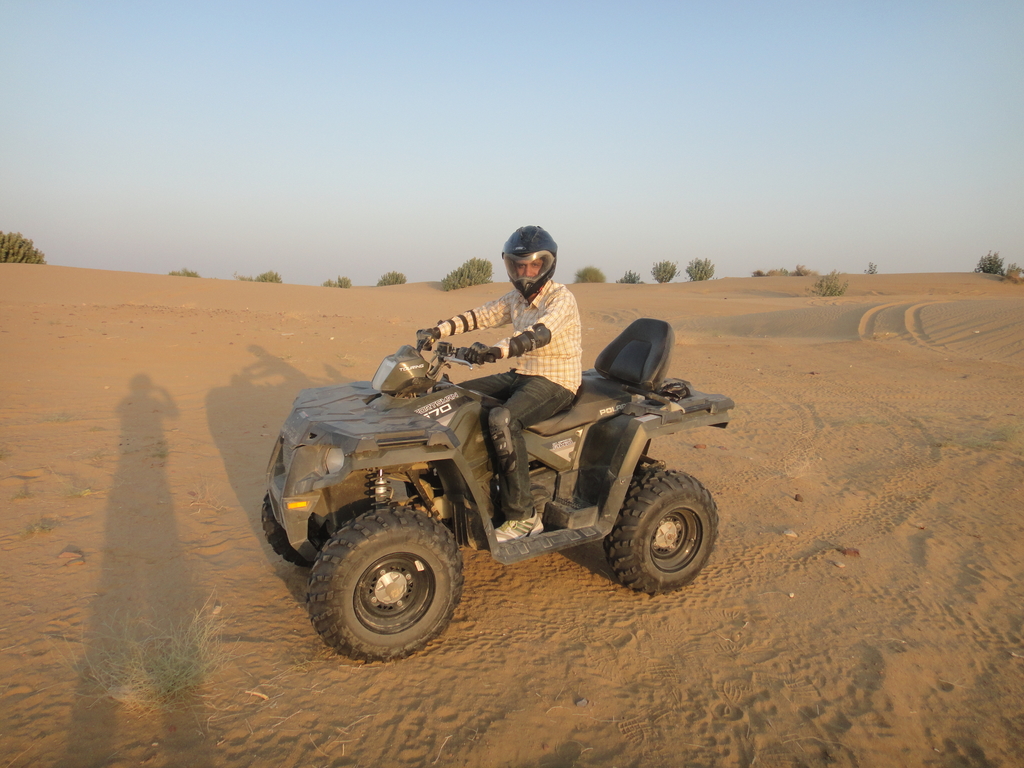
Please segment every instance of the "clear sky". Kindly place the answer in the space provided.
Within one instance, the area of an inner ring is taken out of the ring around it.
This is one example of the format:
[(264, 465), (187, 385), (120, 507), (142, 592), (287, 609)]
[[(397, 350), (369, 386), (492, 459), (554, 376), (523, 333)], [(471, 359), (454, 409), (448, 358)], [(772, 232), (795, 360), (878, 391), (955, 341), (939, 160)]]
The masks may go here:
[(518, 225), (542, 224), (560, 244), (558, 279), (570, 283), (577, 268), (596, 265), (612, 281), (633, 269), (647, 282), (654, 262), (711, 258), (719, 278), (797, 264), (860, 273), (873, 261), (881, 272), (970, 271), (989, 249), (1024, 265), (1024, 2), (1005, 2), (642, 2), (410, 2), (192, 2), (4, 0), (0, 6), (0, 227), (32, 238), (52, 264), (159, 273), (187, 266), (210, 278), (277, 270), (288, 283), (318, 284), (340, 274), (363, 286), (396, 269), (413, 282), (439, 280), (470, 257), (488, 257), (501, 277), (500, 246)]

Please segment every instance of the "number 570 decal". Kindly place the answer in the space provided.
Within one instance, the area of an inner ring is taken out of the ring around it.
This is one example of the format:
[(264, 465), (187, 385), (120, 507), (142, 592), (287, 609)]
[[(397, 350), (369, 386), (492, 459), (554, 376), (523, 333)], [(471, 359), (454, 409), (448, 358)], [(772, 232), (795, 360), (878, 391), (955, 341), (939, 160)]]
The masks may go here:
[(436, 418), (452, 410), (453, 406), (451, 402), (442, 404), (438, 407), (427, 410), (422, 414), (430, 418)]
[(451, 393), (440, 400), (418, 409), (416, 409), (416, 413), (431, 418), (437, 418), (453, 410), (455, 404), (459, 397), (459, 393)]

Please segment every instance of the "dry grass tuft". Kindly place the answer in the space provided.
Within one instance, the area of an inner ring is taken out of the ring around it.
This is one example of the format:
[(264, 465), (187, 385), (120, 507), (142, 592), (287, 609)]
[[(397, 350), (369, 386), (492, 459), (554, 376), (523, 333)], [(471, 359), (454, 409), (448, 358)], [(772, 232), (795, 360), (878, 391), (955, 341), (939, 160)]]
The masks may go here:
[(984, 437), (979, 438), (975, 437), (956, 440), (946, 440), (935, 443), (935, 447), (943, 448), (958, 447), (976, 450), (1007, 451), (1017, 454), (1024, 454), (1024, 425), (1018, 422), (1001, 425)]
[[(21, 537), (26, 538), (40, 534), (50, 533), (59, 525), (59, 521), (54, 518), (44, 516), (34, 523), (27, 526), (21, 531)], [(20, 498), (27, 498), (31, 496), (29, 494)]]
[(64, 423), (69, 422), (75, 419), (75, 415), (67, 412), (59, 412), (61, 413), (51, 414), (41, 419), (45, 423)]
[(50, 469), (57, 479), (63, 490), (63, 495), (69, 498), (82, 498), (91, 495), (96, 492), (86, 483), (82, 482), (80, 478), (75, 475), (71, 475), (70, 480)]
[(194, 692), (227, 658), (220, 646), (221, 623), (212, 613), (209, 603), (185, 620), (167, 630), (161, 630), (148, 621), (126, 619), (101, 636), (79, 664), (79, 672), (98, 687), (105, 696), (112, 698), (131, 711), (147, 711), (171, 708)]
[(228, 509), (227, 505), (223, 504), (222, 500), (211, 490), (209, 482), (206, 478), (201, 477), (187, 493), (191, 500), (189, 506), (198, 508), (198, 511), (205, 509), (215, 512), (222, 512)]

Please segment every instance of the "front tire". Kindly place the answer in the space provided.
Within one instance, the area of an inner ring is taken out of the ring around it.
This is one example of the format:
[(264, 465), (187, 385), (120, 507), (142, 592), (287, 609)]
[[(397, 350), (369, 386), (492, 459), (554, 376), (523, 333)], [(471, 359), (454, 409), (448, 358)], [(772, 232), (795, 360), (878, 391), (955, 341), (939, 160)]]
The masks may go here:
[(605, 540), (606, 555), (613, 570), (622, 584), (635, 590), (654, 594), (679, 589), (692, 581), (708, 561), (717, 536), (718, 518), (716, 505), (710, 493), (698, 480), (682, 472), (670, 471), (656, 471), (644, 474), (635, 482), (612, 530)]
[(384, 508), (358, 516), (337, 531), (318, 554), (310, 575), (306, 604), (312, 623), (326, 645), (356, 660), (381, 661), (400, 659), (419, 650), (445, 630), (461, 597), (463, 578), (461, 554), (449, 530), (423, 512), (411, 509)]

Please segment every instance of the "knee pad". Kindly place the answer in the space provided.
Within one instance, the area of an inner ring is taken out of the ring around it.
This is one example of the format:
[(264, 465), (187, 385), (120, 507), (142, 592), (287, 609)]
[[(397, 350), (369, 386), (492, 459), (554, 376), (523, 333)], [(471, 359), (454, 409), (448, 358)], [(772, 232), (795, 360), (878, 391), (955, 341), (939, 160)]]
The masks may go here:
[(516, 460), (510, 427), (511, 413), (504, 407), (496, 407), (489, 412), (489, 429), (493, 446), (498, 459), (501, 472), (506, 475), (514, 471), (516, 464)]

